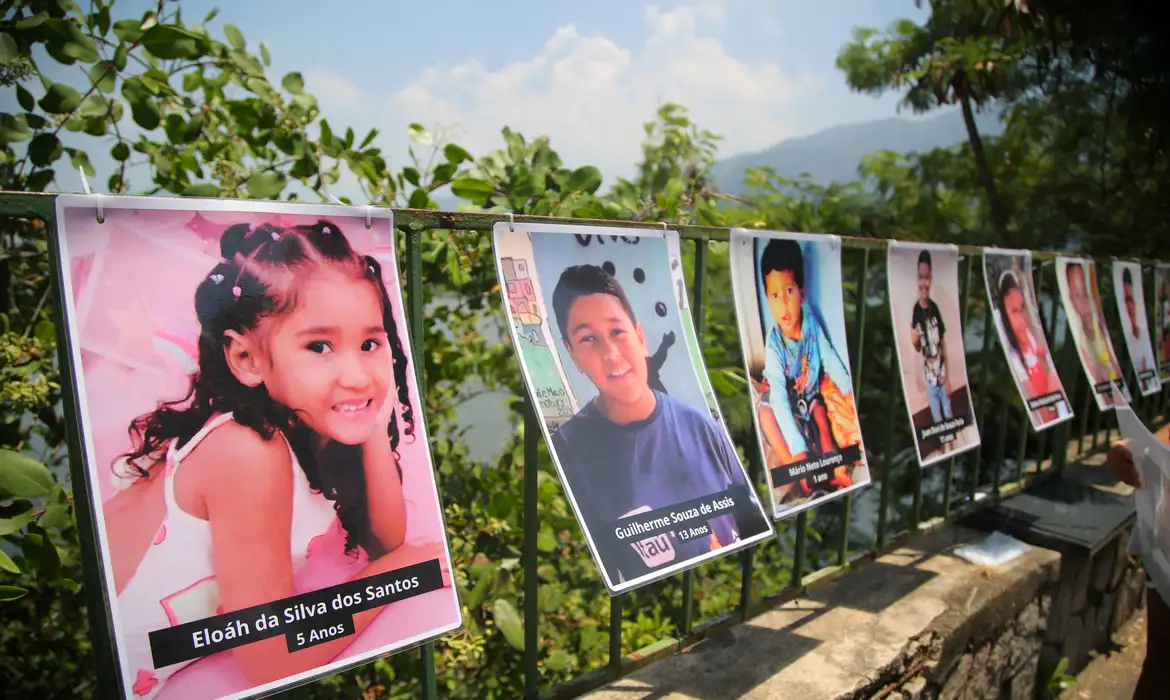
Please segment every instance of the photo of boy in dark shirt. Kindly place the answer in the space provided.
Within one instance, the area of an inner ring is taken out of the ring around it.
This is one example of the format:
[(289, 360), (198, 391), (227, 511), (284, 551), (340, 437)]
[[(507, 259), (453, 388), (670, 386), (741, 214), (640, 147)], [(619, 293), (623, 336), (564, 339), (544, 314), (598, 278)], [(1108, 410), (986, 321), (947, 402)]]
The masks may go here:
[[(913, 308), (911, 319), (912, 342), (915, 350), (921, 353), (932, 420), (936, 424), (953, 418), (947, 373), (947, 363), (945, 341), (946, 327), (938, 306), (929, 296), (932, 279), (932, 263), (929, 251), (923, 250), (920, 254), (917, 266), (917, 284), (919, 297)], [(943, 451), (948, 447), (944, 444)]]
[[(552, 434), (552, 445), (579, 513), (589, 531), (602, 564), (615, 584), (631, 580), (770, 530), (728, 437), (705, 409), (700, 410), (650, 387), (648, 353), (645, 335), (619, 282), (597, 265), (575, 265), (563, 270), (552, 294), (553, 313), (565, 347), (578, 370), (596, 387), (598, 395)], [(680, 536), (673, 530), (626, 538), (616, 533), (632, 516), (726, 493), (734, 498), (735, 506), (717, 515), (687, 521), (688, 528), (706, 528), (706, 534)]]

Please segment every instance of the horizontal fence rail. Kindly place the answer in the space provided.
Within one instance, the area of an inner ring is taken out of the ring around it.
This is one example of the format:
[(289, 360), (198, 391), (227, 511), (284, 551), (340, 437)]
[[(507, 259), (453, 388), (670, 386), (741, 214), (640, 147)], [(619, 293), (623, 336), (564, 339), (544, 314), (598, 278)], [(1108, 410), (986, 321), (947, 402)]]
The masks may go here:
[[(1005, 369), (984, 290), (981, 247), (960, 245), (960, 309), (964, 329), (981, 328), (979, 348), (967, 348), (968, 382), (983, 438), (981, 447), (924, 470), (906, 454), (911, 441), (906, 424), (895, 350), (867, 346), (867, 332), (876, 326), (871, 314), (889, 304), (883, 283), (885, 264), (881, 259), (887, 240), (841, 236), (844, 253), (851, 257), (853, 292), (844, 294), (852, 354), (849, 361), (859, 408), (870, 414), (863, 426), (873, 485), (777, 524), (777, 546), (793, 554), (788, 583), (777, 590), (756, 592), (761, 545), (724, 559), (738, 559), (738, 602), (731, 608), (704, 620), (695, 621), (695, 589), (712, 563), (678, 574), (683, 594), (673, 634), (634, 650), (623, 644), (623, 624), (634, 611), (628, 604), (635, 591), (609, 599), (609, 661), (565, 683), (542, 688), (538, 565), (540, 428), (536, 407), (529, 400), (523, 413), (523, 547), (524, 649), (521, 662), (525, 698), (564, 698), (576, 696), (799, 596), (811, 586), (823, 583), (906, 543), (912, 536), (935, 530), (1061, 472), (1070, 459), (1081, 458), (1108, 445), (1117, 419), (1097, 410), (1066, 325), (1054, 278), (1054, 252), (1033, 252), (1035, 285), (1044, 329), (1075, 418), (1035, 434), (1017, 393), (992, 386), (995, 372)], [(497, 222), (550, 223), (661, 230), (661, 222), (553, 218), (502, 213), (394, 209), (394, 223), (405, 236), (405, 298), (415, 358), (423, 357), (422, 236), (432, 230), (490, 232)], [(730, 290), (710, 289), (708, 278), (710, 244), (729, 242), (729, 228), (665, 224), (692, 244), (691, 305), (700, 346), (711, 294), (730, 296)], [(49, 227), (54, 224), (54, 194), (0, 193), (0, 216), (43, 219)], [(85, 498), (77, 498), (78, 516), (88, 581), (98, 597), (89, 604), (104, 610), (92, 518)], [(851, 528), (862, 502), (876, 510), (876, 531), (872, 546), (851, 549)], [(1149, 422), (1160, 421), (1170, 392), (1142, 398), (1131, 370), (1127, 372), (1136, 411)], [(835, 512), (840, 531), (835, 542), (810, 542), (809, 523), (816, 511)], [(434, 644), (422, 645), (419, 693), (426, 698), (438, 697)], [(114, 664), (106, 622), (91, 611), (95, 649), (101, 663)], [(750, 478), (759, 489), (763, 465), (753, 436), (742, 446)], [(84, 496), (86, 477), (75, 438), (68, 444), (74, 487)], [(1101, 293), (1112, 337), (1120, 339), (1120, 319), (1109, 295)], [(416, 359), (420, 395), (426, 393), (425, 363)], [(1013, 401), (1019, 408), (989, 412), (989, 407)], [(1115, 351), (1127, 361), (1124, 343), (1114, 342)], [(1098, 283), (1104, 287), (1109, 276), (1098, 274)], [(1129, 258), (1148, 266), (1155, 261)], [(294, 698), (296, 690), (281, 695)]]

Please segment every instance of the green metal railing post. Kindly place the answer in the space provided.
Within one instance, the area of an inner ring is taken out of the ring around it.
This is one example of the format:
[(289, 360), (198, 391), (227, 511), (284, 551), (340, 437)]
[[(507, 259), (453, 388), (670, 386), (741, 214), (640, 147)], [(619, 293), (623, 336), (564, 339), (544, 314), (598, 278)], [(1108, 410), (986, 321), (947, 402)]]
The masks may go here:
[[(978, 410), (978, 415), (986, 416), (986, 401), (989, 370), (989, 361), (993, 337), (995, 333), (989, 304), (984, 303), (982, 319), (982, 346), (980, 350), (980, 383), (978, 391), (979, 396), (975, 400)], [(973, 503), (978, 493), (981, 461), (981, 448), (970, 451), (971, 475), (969, 487), (969, 497)]]
[[(865, 341), (865, 333), (868, 305), (867, 301), (870, 260), (870, 250), (863, 250), (861, 277), (856, 289), (855, 302), (855, 328), (854, 357), (852, 363), (852, 378), (856, 415), (861, 416), (861, 386)], [(841, 535), (837, 555), (838, 566), (847, 563), (850, 528), (854, 493), (849, 493), (844, 496), (842, 507), (842, 516)]]
[(877, 545), (879, 551), (884, 550), (887, 540), (888, 516), (892, 469), (895, 455), (894, 418), (897, 406), (899, 383), (897, 359), (894, 355), (895, 350), (891, 346), (889, 361), (889, 369), (890, 381), (886, 414), (885, 429), (886, 442), (885, 447), (885, 463), (882, 468), (879, 495), (879, 503)]
[(611, 605), (609, 627), (610, 631), (609, 644), (609, 669), (613, 675), (620, 675), (622, 667), (622, 619), (623, 597), (619, 595), (611, 598)]
[[(695, 240), (695, 249), (693, 266), (692, 315), (698, 349), (702, 350), (705, 326), (706, 279), (707, 269), (708, 243), (705, 239)], [(684, 572), (682, 577), (683, 589), (682, 593), (683, 601), (682, 619), (680, 631), (684, 637), (691, 632), (693, 617), (694, 582), (696, 570), (692, 568)]]
[(539, 527), (538, 490), (540, 425), (537, 405), (530, 397), (527, 402), (524, 421), (524, 444), (523, 448), (524, 470), (524, 549), (523, 553), (524, 587), (524, 650), (523, 655), (525, 698), (535, 698), (539, 692), (540, 681), (538, 665), (539, 651), (539, 614), (538, 541)]
[[(426, 397), (425, 345), (425, 331), (423, 323), (422, 261), (421, 257), (422, 235), (421, 230), (411, 229), (406, 238), (407, 277), (405, 283), (405, 293), (409, 318), (408, 322), (411, 333), (412, 353), (420, 402)], [(434, 700), (438, 698), (434, 642), (428, 642), (420, 646), (421, 676), (420, 682), (422, 696), (427, 700)]]
[[(752, 590), (754, 557), (755, 547), (748, 547), (741, 554), (741, 580), (739, 609), (741, 620), (746, 620), (752, 599)], [(746, 450), (748, 461), (748, 483), (754, 491), (762, 468), (762, 460), (758, 449), (750, 448)]]

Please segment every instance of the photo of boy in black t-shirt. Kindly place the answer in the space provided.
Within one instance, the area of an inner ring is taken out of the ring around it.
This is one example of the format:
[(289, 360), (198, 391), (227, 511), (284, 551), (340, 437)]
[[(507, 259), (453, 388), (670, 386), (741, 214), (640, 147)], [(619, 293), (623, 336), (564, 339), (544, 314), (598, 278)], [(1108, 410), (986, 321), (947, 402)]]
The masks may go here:
[(932, 419), (936, 423), (951, 419), (953, 415), (950, 398), (944, 338), (946, 327), (937, 304), (929, 297), (932, 280), (932, 261), (929, 251), (923, 250), (918, 258), (917, 275), (918, 299), (913, 308), (911, 319), (911, 330), (914, 348), (921, 354)]

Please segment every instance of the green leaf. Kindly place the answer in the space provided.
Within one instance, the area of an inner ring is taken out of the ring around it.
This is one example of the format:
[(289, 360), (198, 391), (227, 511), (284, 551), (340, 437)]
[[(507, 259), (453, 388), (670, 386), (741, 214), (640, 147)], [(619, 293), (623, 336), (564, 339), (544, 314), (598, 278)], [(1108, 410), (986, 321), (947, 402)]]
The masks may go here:
[(99, 60), (100, 56), (96, 45), (90, 37), (83, 35), (76, 26), (72, 26), (71, 39), (61, 47), (61, 52), (65, 55), (84, 63), (92, 63)]
[[(42, 535), (38, 538), (39, 544), (33, 552), (26, 553), (33, 561), (37, 570), (38, 579), (45, 581), (56, 579), (59, 575), (61, 563), (58, 551), (47, 535)], [(25, 541), (33, 540), (32, 536), (25, 536)]]
[(86, 152), (76, 149), (66, 149), (70, 156), (72, 166), (74, 170), (82, 169), (88, 176), (92, 176), (96, 175), (96, 171), (92, 165)]
[(600, 187), (603, 177), (601, 172), (595, 166), (584, 166), (572, 172), (568, 179), (567, 188), (572, 191), (584, 191), (592, 194)]
[(82, 101), (78, 110), (78, 114), (83, 117), (105, 117), (110, 108), (109, 103), (105, 97), (99, 94), (91, 94)]
[(219, 14), (219, 10), (218, 7), (213, 7), (205, 16), (203, 20), (203, 24), (207, 24)]
[(39, 134), (33, 138), (28, 147), (28, 155), (33, 164), (37, 166), (46, 166), (56, 161), (62, 154), (62, 145), (57, 136), (51, 133), (45, 132)]
[(573, 665), (575, 658), (563, 649), (555, 649), (549, 655), (545, 661), (545, 666), (554, 671), (568, 671)]
[(128, 59), (129, 48), (123, 44), (116, 47), (113, 63), (114, 67), (119, 71), (124, 70)]
[(413, 186), (418, 187), (420, 182), (420, 175), (417, 169), (410, 167), (404, 167), (402, 172), (405, 180)]
[(497, 598), (492, 602), (491, 611), (496, 625), (500, 630), (509, 644), (518, 651), (524, 651), (524, 633), (522, 619), (511, 602), (502, 598)]
[(451, 190), (454, 195), (462, 199), (474, 202), (480, 202), (494, 194), (495, 188), (492, 182), (484, 180), (472, 178), (461, 178), (454, 181), (451, 185)]
[(282, 81), (282, 85), (286, 91), (294, 95), (298, 95), (302, 93), (304, 88), (304, 82), (302, 74), (298, 72), (290, 72), (283, 77)]
[(142, 24), (139, 20), (131, 19), (126, 19), (114, 22), (112, 28), (115, 35), (120, 41), (126, 44), (133, 44), (143, 35)]
[(555, 535), (550, 528), (546, 526), (541, 529), (537, 536), (537, 546), (540, 551), (548, 553), (555, 551), (558, 545)]
[(106, 93), (113, 93), (116, 88), (116, 84), (117, 70), (113, 63), (104, 61), (93, 65), (89, 72), (89, 77), (92, 85), (96, 86), (99, 91)]
[(126, 161), (130, 156), (130, 148), (126, 142), (122, 141), (114, 145), (111, 149), (111, 157), (118, 161)]
[(430, 200), (426, 191), (421, 188), (417, 188), (412, 193), (408, 201), (408, 207), (412, 208), (421, 209), (429, 208)]
[(194, 197), (217, 197), (220, 192), (219, 186), (213, 183), (197, 183), (189, 186), (181, 192), (181, 196)]
[(242, 52), (246, 47), (246, 40), (241, 32), (234, 24), (226, 23), (223, 26), (224, 33), (232, 47)]
[(0, 536), (9, 535), (22, 529), (34, 520), (32, 508), (28, 509), (30, 510), (10, 518), (0, 519)]
[(368, 133), (359, 146), (359, 150), (365, 149), (376, 137), (379, 132), (377, 128), (371, 128), (370, 132)]
[(464, 149), (456, 144), (451, 143), (444, 146), (444, 153), (449, 163), (457, 164), (466, 161), (473, 161), (471, 155)]
[(8, 602), (16, 600), (27, 594), (27, 590), (21, 587), (5, 585), (0, 585), (0, 602)]
[(19, 84), (15, 86), (16, 88), (17, 100), (21, 107), (27, 111), (31, 111), (35, 109), (36, 103), (34, 96), (29, 91)]
[(181, 144), (186, 130), (186, 123), (180, 114), (171, 113), (166, 116), (165, 121), (164, 130), (169, 140), (173, 144)]
[(417, 123), (411, 123), (407, 129), (410, 139), (421, 145), (431, 145), (433, 142), (433, 137), (427, 129)]
[[(34, 337), (43, 342), (50, 342), (54, 340), (56, 336), (56, 332), (55, 323), (43, 319), (38, 321), (34, 327)], [(54, 487), (60, 486), (62, 482), (57, 482)]]
[(260, 41), (259, 46), (259, 50), (262, 63), (267, 67), (271, 65), (271, 57), (269, 51), (264, 43)]
[(136, 77), (132, 77), (125, 80), (122, 87), (122, 93), (130, 106), (135, 123), (149, 131), (158, 127), (161, 119), (160, 108), (154, 96), (142, 81)]
[(0, 33), (0, 63), (10, 63), (16, 59), (19, 55), (19, 48), (15, 40), (7, 33)]
[(45, 169), (36, 171), (30, 174), (26, 180), (26, 188), (30, 191), (39, 192), (43, 191), (54, 178), (56, 173), (51, 169)]
[(246, 181), (246, 187), (250, 196), (257, 199), (266, 199), (274, 197), (282, 191), (286, 184), (286, 176), (282, 173), (269, 171), (254, 174)]
[(60, 503), (52, 503), (46, 507), (39, 522), (42, 527), (48, 529), (60, 529), (66, 526), (69, 522), (69, 515), (67, 506)]
[(27, 140), (33, 137), (33, 133), (29, 126), (26, 115), (15, 115), (4, 113), (0, 113), (0, 143), (13, 143)]
[[(3, 570), (13, 574), (20, 574), (21, 570), (5, 552), (0, 548), (0, 570)], [(0, 587), (0, 597), (2, 597), (2, 589), (8, 587)]]
[(143, 33), (140, 39), (141, 45), (152, 55), (162, 60), (183, 59), (194, 60), (203, 56), (204, 52), (202, 48), (203, 38), (198, 35), (183, 28), (170, 25), (156, 24)]
[(52, 489), (55, 480), (45, 465), (30, 457), (7, 449), (0, 449), (0, 491), (15, 497), (36, 498), (48, 495)]
[(79, 105), (81, 101), (81, 95), (76, 89), (62, 83), (54, 83), (38, 103), (43, 110), (52, 114), (67, 114), (73, 112)]

